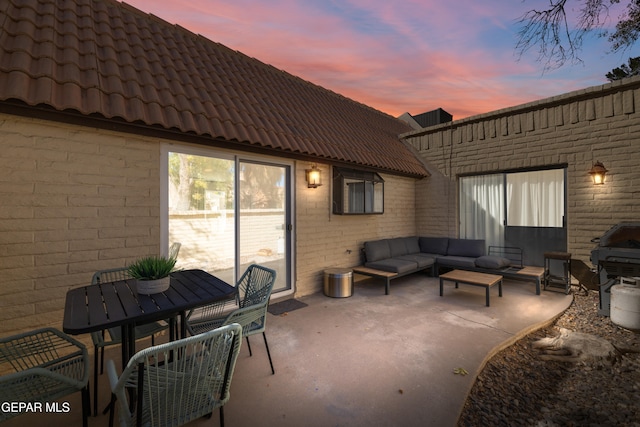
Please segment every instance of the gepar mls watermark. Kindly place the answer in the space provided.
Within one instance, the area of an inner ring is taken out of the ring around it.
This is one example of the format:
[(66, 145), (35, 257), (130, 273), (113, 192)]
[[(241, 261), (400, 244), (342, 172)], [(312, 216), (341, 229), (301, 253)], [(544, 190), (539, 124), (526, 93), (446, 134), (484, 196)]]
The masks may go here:
[(5, 401), (0, 404), (0, 410), (4, 413), (69, 413), (71, 410), (71, 406), (69, 402), (34, 402), (12, 401)]

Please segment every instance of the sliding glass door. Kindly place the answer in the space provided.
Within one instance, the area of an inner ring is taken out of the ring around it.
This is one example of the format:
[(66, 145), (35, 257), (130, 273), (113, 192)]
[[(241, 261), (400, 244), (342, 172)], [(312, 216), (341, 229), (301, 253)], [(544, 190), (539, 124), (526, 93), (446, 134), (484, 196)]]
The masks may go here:
[(506, 174), (506, 194), (507, 220), (505, 230), (505, 240), (511, 246), (523, 247), (525, 263), (529, 265), (544, 266), (544, 252), (554, 251), (567, 252), (567, 234), (565, 216), (566, 209), (565, 190), (565, 169), (551, 169), (549, 170), (522, 172)]
[(270, 164), (246, 161), (240, 161), (239, 166), (239, 250), (238, 257), (241, 272), (254, 262), (277, 271), (274, 292), (280, 292), (289, 289), (289, 262), (291, 222), (289, 214), (288, 187), (289, 167)]
[(276, 270), (277, 278), (274, 293), (291, 290), (291, 235), (290, 166), (243, 159), (237, 156), (184, 149), (180, 151), (166, 151), (166, 215), (163, 220), (167, 235), (165, 243), (166, 247), (178, 241), (181, 245), (178, 260), (179, 268), (199, 268), (210, 272), (230, 283), (234, 283), (251, 263), (257, 263)]
[(544, 251), (566, 251), (567, 243), (565, 217), (565, 169), (553, 169), (494, 174), (464, 177), (460, 178), (460, 237), (465, 238), (485, 239), (488, 246), (515, 246), (524, 249), (524, 261), (529, 265), (542, 265)]
[(484, 239), (489, 245), (504, 246), (505, 217), (504, 194), (504, 178), (503, 174), (485, 175), (465, 177), (460, 179), (460, 237), (470, 239)]

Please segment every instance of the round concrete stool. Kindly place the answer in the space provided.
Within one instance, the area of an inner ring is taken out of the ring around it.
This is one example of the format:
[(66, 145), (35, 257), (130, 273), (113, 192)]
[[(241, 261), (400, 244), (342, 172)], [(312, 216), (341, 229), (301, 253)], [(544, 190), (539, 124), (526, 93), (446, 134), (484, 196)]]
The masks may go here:
[(345, 268), (332, 268), (324, 271), (324, 294), (327, 296), (336, 298), (349, 297), (353, 295), (353, 274), (351, 269)]

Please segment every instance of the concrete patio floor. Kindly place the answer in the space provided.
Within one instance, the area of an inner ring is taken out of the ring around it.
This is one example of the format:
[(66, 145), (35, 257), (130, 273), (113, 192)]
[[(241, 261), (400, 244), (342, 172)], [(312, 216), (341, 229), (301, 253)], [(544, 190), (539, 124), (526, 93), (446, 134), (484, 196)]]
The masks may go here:
[[(498, 298), (498, 289), (491, 288), (491, 306), (486, 308), (484, 288), (462, 285), (457, 289), (450, 283), (445, 284), (444, 297), (439, 297), (439, 280), (419, 273), (392, 281), (390, 295), (384, 295), (384, 284), (376, 279), (357, 280), (353, 297), (329, 298), (320, 293), (299, 299), (309, 306), (277, 316), (268, 314), (267, 335), (276, 373), (271, 375), (264, 344), (260, 336), (251, 337), (253, 357), (249, 357), (245, 341), (236, 366), (231, 389), (231, 399), (224, 409), (226, 426), (454, 426), (476, 376), (492, 355), (529, 332), (550, 322), (570, 305), (573, 296), (549, 291), (535, 295), (535, 284), (505, 279), (502, 298)], [(40, 425), (69, 427), (82, 424), (79, 394), (62, 400), (70, 403), (72, 412), (68, 414), (23, 415), (8, 422), (6, 426)], [(108, 380), (103, 374), (100, 378), (100, 406), (104, 407), (109, 399)], [(197, 420), (192, 426), (219, 426), (219, 415), (217, 410), (211, 419)], [(89, 426), (108, 426), (108, 415), (89, 419)], [(117, 357), (119, 348), (108, 351), (109, 357)], [(454, 374), (456, 368), (463, 368), (469, 375)]]

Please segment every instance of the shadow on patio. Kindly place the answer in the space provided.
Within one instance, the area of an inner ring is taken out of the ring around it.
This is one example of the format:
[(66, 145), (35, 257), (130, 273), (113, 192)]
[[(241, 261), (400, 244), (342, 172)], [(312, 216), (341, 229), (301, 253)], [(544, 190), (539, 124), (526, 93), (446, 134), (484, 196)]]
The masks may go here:
[[(232, 381), (231, 398), (225, 409), (225, 421), (228, 426), (278, 425), (283, 426), (393, 426), (454, 426), (475, 378), (485, 362), (494, 352), (518, 339), (529, 331), (549, 322), (569, 306), (573, 296), (546, 291), (537, 297), (533, 283), (505, 280), (502, 299), (497, 296), (497, 289), (491, 288), (491, 307), (485, 307), (484, 288), (461, 285), (458, 289), (446, 282), (443, 297), (439, 296), (439, 281), (420, 273), (392, 281), (390, 295), (384, 296), (384, 284), (373, 279), (358, 281), (351, 298), (329, 298), (320, 293), (301, 298), (308, 306), (279, 316), (268, 314), (267, 333), (276, 373), (272, 375), (262, 339), (258, 335), (251, 338), (253, 354), (250, 358), (244, 341)], [(40, 425), (69, 427), (81, 424), (80, 393), (68, 398), (72, 411), (68, 414), (23, 415), (7, 422), (4, 426)], [(100, 404), (103, 408), (109, 401), (108, 380), (103, 374), (100, 378)], [(212, 418), (194, 422), (193, 426), (219, 426), (218, 412)], [(108, 426), (108, 414), (89, 419), (89, 426)], [(108, 350), (108, 357), (119, 357), (119, 348)], [(454, 374), (456, 368), (463, 368), (470, 374), (465, 376)]]

